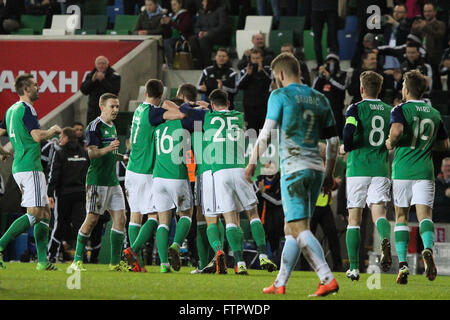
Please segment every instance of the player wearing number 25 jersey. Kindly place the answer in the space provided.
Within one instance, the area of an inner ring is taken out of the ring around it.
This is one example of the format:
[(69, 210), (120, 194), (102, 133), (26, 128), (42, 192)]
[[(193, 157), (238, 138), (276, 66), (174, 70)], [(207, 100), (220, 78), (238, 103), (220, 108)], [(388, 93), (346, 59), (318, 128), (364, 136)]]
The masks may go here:
[(360, 89), (363, 100), (348, 107), (346, 114), (346, 121), (343, 134), (344, 140), (344, 149), (348, 154), (346, 175), (347, 179), (347, 205), (349, 212), (349, 221), (347, 229), (346, 240), (350, 268), (347, 272), (347, 277), (353, 280), (359, 280), (359, 261), (360, 227), (362, 211), (367, 203), (370, 209), (381, 240), (381, 264), (383, 271), (388, 271), (392, 261), (390, 247), (390, 225), (386, 218), (386, 209), (385, 205), (390, 199), (390, 187), (388, 153), (384, 142), (388, 138), (391, 107), (377, 98), (382, 86), (383, 80), (382, 76), (372, 71), (365, 71), (360, 76)]
[(440, 113), (431, 106), (420, 100), (427, 87), (427, 82), (424, 76), (416, 70), (405, 73), (402, 92), (404, 103), (395, 107), (391, 114), (391, 125), (389, 138), (386, 142), (386, 148), (391, 149), (395, 148), (395, 154), (392, 166), (393, 195), (396, 214), (395, 239), (395, 246), (398, 254), (400, 270), (397, 279), (397, 283), (406, 285), (409, 272), (406, 257), (409, 239), (409, 230), (407, 224), (410, 205), (415, 205), (417, 217), (419, 224), (419, 231), (425, 248), (422, 254), (425, 266), (425, 274), (429, 280), (434, 280), (437, 274), (432, 251), (434, 243), (434, 225), (431, 219), (435, 188), (434, 183), (434, 168), (431, 156), (432, 149), (448, 150), (448, 135), (442, 122)]

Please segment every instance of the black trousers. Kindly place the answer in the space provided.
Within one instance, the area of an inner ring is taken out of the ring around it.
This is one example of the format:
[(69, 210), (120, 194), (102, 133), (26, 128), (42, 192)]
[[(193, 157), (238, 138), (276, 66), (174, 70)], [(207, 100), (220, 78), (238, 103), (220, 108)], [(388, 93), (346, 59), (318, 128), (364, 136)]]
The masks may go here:
[(214, 45), (226, 44), (226, 39), (220, 38), (214, 38), (207, 36), (200, 39), (198, 38), (198, 34), (190, 37), (188, 41), (190, 45), (191, 49), (192, 59), (193, 57), (194, 67), (197, 69), (203, 69), (211, 65), (212, 65), (211, 57), (213, 50)]
[(56, 258), (62, 248), (62, 241), (70, 242), (74, 239), (76, 239), (76, 235), (84, 220), (86, 213), (86, 208), (85, 204), (86, 198), (85, 192), (80, 192), (57, 197), (54, 212), (54, 224), (49, 243), (49, 258)]
[(312, 11), (312, 22), (311, 22), (314, 35), (314, 48), (316, 57), (317, 65), (319, 66), (323, 64), (322, 47), (321, 40), (322, 42), (322, 32), (326, 22), (328, 26), (327, 40), (330, 51), (331, 52), (338, 54), (339, 50), (338, 40), (337, 36), (338, 26), (338, 11)]

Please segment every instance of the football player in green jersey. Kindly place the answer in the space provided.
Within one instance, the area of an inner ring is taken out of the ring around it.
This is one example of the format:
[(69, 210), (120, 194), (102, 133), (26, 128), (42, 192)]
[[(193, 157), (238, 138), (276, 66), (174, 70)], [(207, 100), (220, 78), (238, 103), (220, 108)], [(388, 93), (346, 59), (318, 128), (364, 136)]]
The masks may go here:
[(389, 132), (389, 124), (391, 107), (378, 98), (383, 82), (382, 76), (372, 71), (365, 71), (360, 76), (360, 90), (363, 100), (349, 106), (346, 112), (346, 121), (343, 133), (344, 141), (341, 151), (348, 152), (347, 169), (346, 173), (347, 181), (347, 205), (349, 213), (346, 240), (350, 266), (346, 276), (352, 280), (359, 280), (359, 260), (360, 228), (362, 213), (366, 203), (371, 210), (373, 221), (377, 228), (381, 241), (381, 267), (384, 272), (388, 271), (392, 262), (390, 246), (390, 225), (386, 217), (386, 204), (390, 199), (390, 186), (388, 152), (384, 144)]
[[(133, 271), (145, 271), (145, 267), (139, 253), (142, 247), (153, 235), (158, 225), (158, 215), (154, 212), (152, 198), (153, 173), (155, 161), (155, 152), (154, 137), (156, 126), (165, 120), (178, 119), (185, 116), (178, 111), (178, 107), (169, 101), (165, 101), (162, 108), (158, 107), (162, 100), (164, 89), (163, 83), (159, 80), (155, 79), (151, 79), (145, 84), (146, 90), (145, 94), (146, 98), (144, 102), (136, 109), (133, 116), (130, 141), (131, 145), (131, 151), (126, 173), (125, 182), (126, 191), (131, 211), (129, 228), (130, 248), (124, 249), (124, 254)], [(143, 214), (148, 214), (148, 218), (145, 224), (141, 227)]]
[(105, 210), (108, 210), (112, 218), (113, 222), (111, 229), (111, 255), (109, 267), (111, 271), (129, 271), (128, 265), (121, 260), (122, 247), (125, 234), (125, 227), (126, 221), (124, 196), (120, 187), (116, 171), (116, 163), (118, 159), (117, 153), (120, 143), (117, 137), (117, 133), (113, 121), (116, 118), (119, 111), (119, 99), (115, 94), (105, 93), (99, 98), (99, 106), (101, 110), (101, 115), (92, 121), (87, 127), (87, 135), (88, 154), (91, 161), (86, 178), (87, 191), (86, 196), (86, 217), (78, 233), (76, 249), (74, 260), (70, 267), (70, 269), (84, 271), (82, 263), (84, 250), (87, 242), (93, 229), (97, 223), (100, 215), (104, 214)]
[[(15, 81), (15, 89), (21, 99), (7, 110), (5, 118), (1, 125), (3, 134), (7, 133), (15, 152), (12, 170), (13, 176), (22, 193), (22, 207), (27, 208), (27, 213), (16, 220), (9, 228), (0, 240), (0, 269), (6, 268), (2, 252), (10, 241), (14, 239), (20, 234), (26, 231), (29, 227), (34, 225), (34, 230), (38, 259), (37, 270), (58, 270), (55, 266), (48, 262), (47, 255), (49, 224), (51, 212), (48, 205), (47, 186), (41, 162), (40, 142), (48, 139), (61, 132), (60, 126), (55, 125), (47, 130), (42, 130), (39, 124), (37, 114), (32, 104), (39, 98), (39, 87), (31, 74), (24, 74), (17, 77)], [(8, 154), (1, 150), (2, 156)]]
[(431, 281), (437, 277), (437, 271), (433, 256), (434, 237), (434, 224), (432, 220), (432, 212), (435, 188), (434, 181), (434, 168), (432, 158), (432, 150), (449, 150), (448, 135), (438, 110), (420, 100), (423, 94), (427, 89), (427, 80), (419, 71), (413, 70), (405, 73), (402, 90), (403, 101), (407, 101), (395, 107), (391, 113), (391, 126), (386, 145), (388, 150), (396, 149), (392, 166), (393, 194), (396, 216), (396, 223), (394, 231), (396, 249), (399, 259), (399, 272), (396, 280), (398, 284), (407, 284), (409, 271), (407, 260), (407, 251), (409, 240), (408, 218), (410, 206), (415, 205), (417, 218), (419, 222), (419, 230), (424, 246), (422, 254), (425, 266), (425, 275)]

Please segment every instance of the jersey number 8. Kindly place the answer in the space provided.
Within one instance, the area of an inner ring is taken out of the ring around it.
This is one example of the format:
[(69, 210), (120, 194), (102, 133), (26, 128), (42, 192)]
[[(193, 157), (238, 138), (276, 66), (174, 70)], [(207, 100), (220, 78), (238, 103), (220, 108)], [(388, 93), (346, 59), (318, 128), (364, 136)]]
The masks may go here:
[[(383, 130), (384, 128), (384, 118), (378, 115), (372, 118), (371, 125), (372, 129), (369, 134), (369, 141), (370, 145), (375, 147), (379, 146), (383, 144), (385, 135)], [(375, 133), (379, 133), (379, 138), (376, 142), (374, 138), (375, 134)], [(377, 126), (377, 119), (379, 122), (379, 126)]]

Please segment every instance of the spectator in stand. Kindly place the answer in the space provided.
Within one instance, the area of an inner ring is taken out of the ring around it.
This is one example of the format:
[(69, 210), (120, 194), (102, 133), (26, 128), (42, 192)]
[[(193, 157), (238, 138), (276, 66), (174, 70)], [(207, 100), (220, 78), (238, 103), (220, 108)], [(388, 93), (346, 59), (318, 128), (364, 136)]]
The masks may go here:
[(76, 130), (75, 131), (75, 134), (77, 138), (78, 143), (84, 148), (87, 148), (87, 143), (84, 134), (84, 129), (85, 131), (84, 125), (80, 122), (74, 122), (72, 125), (72, 129)]
[[(349, 84), (347, 89), (349, 93), (353, 98), (351, 103), (355, 103), (362, 100), (360, 92), (360, 74), (364, 71), (370, 70), (376, 72), (380, 74), (385, 78), (383, 72), (378, 69), (377, 54), (373, 51), (369, 52), (364, 52), (362, 57), (362, 61), (360, 67), (354, 70)], [(383, 85), (380, 97), (383, 97), (384, 92), (386, 87), (385, 86), (385, 81), (383, 81)]]
[[(404, 4), (399, 4), (394, 7), (393, 11), (393, 15), (386, 15), (386, 23), (384, 26), (384, 38), (390, 47), (395, 47), (401, 45), (405, 43), (411, 27), (410, 22), (406, 19), (407, 9)], [(383, 69), (397, 69), (400, 67), (400, 63), (396, 57), (390, 56), (386, 56), (384, 62)]]
[(0, 0), (0, 34), (8, 34), (17, 30), (20, 28), (20, 16), (25, 13), (25, 9), (24, 0)]
[(301, 72), (301, 79), (302, 83), (311, 86), (311, 82), (310, 73), (307, 64), (304, 62), (305, 61), (295, 54), (293, 45), (289, 43), (286, 43), (282, 45), (281, 49), (281, 53), (290, 53), (296, 57), (300, 64)]
[(50, 29), (52, 21), (52, 16), (55, 14), (61, 14), (61, 7), (59, 1), (55, 0), (38, 0), (34, 1), (29, 1), (26, 5), (26, 14), (31, 15), (46, 15), (46, 20), (45, 27)]
[(137, 4), (137, 8), (138, 12), (140, 11), (142, 6), (144, 6), (145, 1), (143, 0), (123, 0), (123, 4), (124, 14), (127, 15), (135, 15), (136, 6)]
[(54, 263), (58, 257), (62, 247), (63, 240), (75, 239), (77, 230), (80, 228), (85, 216), (85, 209), (86, 200), (85, 187), (85, 179), (89, 165), (89, 158), (87, 152), (78, 142), (77, 136), (74, 129), (67, 127), (62, 130), (60, 137), (60, 141), (61, 149), (54, 154), (51, 163), (48, 189), (47, 193), (50, 205), (54, 210), (54, 214), (55, 220), (49, 244), (49, 258), (50, 262)]
[(445, 23), (436, 19), (436, 9), (434, 3), (426, 3), (423, 7), (423, 13), (425, 20), (421, 19), (416, 19), (412, 25), (412, 32), (421, 35), (424, 39), (426, 48), (428, 55), (428, 61), (432, 68), (434, 76), (433, 79), (433, 90), (442, 90), (441, 82), (439, 76), (439, 65), (444, 49), (444, 43), (447, 30), (447, 27)]
[(104, 56), (98, 56), (95, 61), (95, 68), (89, 73), (86, 76), (80, 87), (82, 93), (89, 96), (87, 115), (87, 124), (88, 124), (100, 115), (99, 100), (100, 96), (105, 93), (112, 93), (118, 95), (120, 90), (120, 85), (121, 77), (113, 68), (109, 66), (109, 60)]
[(346, 72), (340, 69), (340, 59), (336, 54), (330, 53), (326, 58), (325, 64), (319, 67), (319, 75), (314, 81), (313, 88), (324, 94), (328, 99), (332, 107), (339, 136), (342, 140), (342, 134), (344, 126), (344, 105), (347, 74)]
[[(260, 32), (258, 33), (253, 35), (252, 38), (253, 49), (259, 48), (262, 52), (263, 61), (263, 65), (270, 65), (270, 64), (275, 56), (275, 55), (271, 48), (266, 47), (265, 44), (265, 40), (264, 35)], [(250, 58), (250, 54), (252, 49), (249, 49), (245, 51), (243, 56), (241, 60), (239, 61), (237, 66), (239, 70), (243, 69), (244, 68), (248, 65)]]
[(441, 172), (436, 179), (435, 184), (435, 196), (433, 212), (433, 221), (441, 223), (450, 223), (450, 157), (447, 157), (442, 160)]
[(144, 35), (163, 35), (164, 30), (161, 24), (161, 19), (163, 16), (163, 10), (156, 0), (145, 0), (145, 10), (140, 13), (138, 20), (134, 29), (133, 34)]
[(263, 61), (262, 50), (255, 48), (250, 51), (250, 60), (245, 68), (242, 69), (240, 73), (240, 77), (237, 88), (244, 91), (243, 101), (245, 122), (247, 122), (247, 129), (253, 128), (258, 132), (264, 125), (267, 109), (267, 103), (269, 96), (271, 82), (272, 84), (271, 70), (268, 65), (263, 65)]
[(393, 47), (388, 45), (378, 46), (374, 51), (380, 56), (392, 56), (398, 59), (399, 62), (402, 63), (406, 60), (406, 48), (408, 44), (412, 43), (418, 45), (420, 55), (422, 59), (426, 59), (427, 55), (427, 51), (423, 48), (422, 43), (422, 38), (418, 35), (410, 33), (407, 37), (406, 42), (407, 43)]
[(440, 65), (440, 75), (446, 75), (447, 77), (447, 91), (450, 92), (450, 35), (449, 38), (448, 44), (449, 46), (445, 51), (442, 57)]
[(314, 47), (317, 65), (317, 70), (323, 63), (322, 33), (325, 23), (327, 23), (328, 32), (327, 35), (328, 46), (330, 53), (338, 54), (339, 48), (337, 35), (338, 27), (338, 0), (322, 0), (320, 1), (312, 1), (312, 17), (311, 15), (312, 23), (312, 30), (314, 34)]
[(208, 97), (213, 90), (217, 89), (221, 89), (227, 92), (230, 103), (230, 109), (233, 109), (233, 97), (237, 90), (238, 73), (232, 69), (229, 56), (228, 50), (224, 48), (219, 48), (217, 51), (214, 64), (204, 69), (197, 85), (197, 90), (201, 93)]
[(280, 19), (280, 0), (270, 0), (272, 10), (272, 14), (271, 15), (267, 9), (267, 0), (258, 0), (257, 3), (257, 9), (258, 15), (263, 16), (273, 15), (273, 20), (272, 29), (278, 29), (278, 27)]
[(211, 59), (212, 49), (214, 45), (226, 45), (230, 39), (230, 35), (226, 10), (225, 7), (221, 6), (219, 0), (202, 0), (202, 9), (197, 18), (194, 28), (195, 35), (190, 37), (189, 41), (191, 47), (194, 64), (198, 69), (203, 69), (211, 64)]
[(170, 36), (166, 39), (164, 39), (164, 48), (169, 68), (173, 68), (173, 61), (175, 52), (175, 46), (178, 41), (186, 41), (192, 34), (192, 22), (190, 13), (185, 8), (183, 0), (171, 0), (171, 5), (172, 13), (168, 16), (163, 16), (161, 20), (161, 24), (166, 31), (164, 33)]

